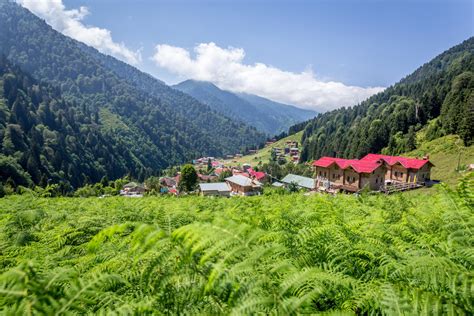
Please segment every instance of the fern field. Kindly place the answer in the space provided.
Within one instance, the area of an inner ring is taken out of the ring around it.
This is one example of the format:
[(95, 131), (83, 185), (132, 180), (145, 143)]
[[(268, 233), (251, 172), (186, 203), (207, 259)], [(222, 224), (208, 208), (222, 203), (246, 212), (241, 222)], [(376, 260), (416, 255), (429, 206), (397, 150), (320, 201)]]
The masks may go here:
[(29, 196), (11, 196), (0, 200), (0, 311), (5, 315), (42, 314), (52, 315), (73, 314), (135, 315), (149, 314), (212, 315), (270, 314), (275, 315), (310, 314), (447, 314), (454, 315), (473, 314), (474, 214), (473, 174), (465, 178), (454, 191), (439, 186), (434, 194), (379, 196), (331, 196), (273, 195), (245, 198), (217, 199), (197, 197), (176, 198), (158, 197), (131, 199), (117, 197), (105, 198), (37, 198)]

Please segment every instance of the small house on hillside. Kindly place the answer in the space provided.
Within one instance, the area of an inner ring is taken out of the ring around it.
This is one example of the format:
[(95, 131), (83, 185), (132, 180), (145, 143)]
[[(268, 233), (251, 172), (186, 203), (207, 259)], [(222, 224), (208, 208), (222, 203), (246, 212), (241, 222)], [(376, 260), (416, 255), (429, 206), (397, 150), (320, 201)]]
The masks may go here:
[(262, 184), (259, 182), (239, 174), (240, 175), (234, 175), (225, 179), (227, 184), (230, 186), (232, 194), (239, 195), (249, 196), (250, 195), (257, 195), (261, 193), (262, 189)]
[(316, 184), (314, 179), (297, 175), (291, 174), (286, 175), (281, 181), (283, 183), (287, 186), (293, 183), (297, 185), (300, 188), (311, 190), (313, 190), (316, 188)]
[(218, 183), (201, 183), (199, 184), (201, 195), (206, 196), (222, 196), (229, 197), (231, 192), (231, 190), (228, 184), (224, 182), (220, 182)]
[(267, 179), (267, 175), (266, 173), (261, 171), (256, 171), (252, 169), (254, 168), (248, 168), (247, 171), (251, 178), (256, 180), (260, 182), (262, 182), (266, 180)]
[(130, 182), (126, 184), (125, 184), (120, 192), (120, 195), (125, 196), (141, 196), (146, 192), (146, 188), (141, 184), (134, 182)]

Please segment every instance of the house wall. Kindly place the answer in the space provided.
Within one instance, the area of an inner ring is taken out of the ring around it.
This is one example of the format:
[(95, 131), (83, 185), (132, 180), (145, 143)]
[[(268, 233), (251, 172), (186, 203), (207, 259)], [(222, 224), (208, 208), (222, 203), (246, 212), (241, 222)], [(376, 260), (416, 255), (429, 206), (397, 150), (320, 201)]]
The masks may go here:
[(381, 187), (380, 186), (384, 184), (385, 177), (387, 172), (386, 171), (386, 167), (384, 166), (379, 166), (373, 173), (367, 174), (362, 174), (361, 183), (361, 187), (359, 188), (363, 188), (367, 187), (372, 190), (377, 190)]
[(251, 186), (241, 186), (232, 182), (227, 181), (227, 182), (231, 188), (231, 191), (243, 195), (250, 195), (258, 193), (260, 191), (257, 189), (255, 189)]
[(431, 167), (432, 166), (428, 163), (421, 168), (417, 170), (410, 169), (409, 172), (409, 182), (415, 182), (415, 175), (416, 177), (416, 182), (424, 182), (430, 179)]
[(344, 181), (344, 185), (359, 189), (360, 189), (359, 182), (360, 175), (351, 168), (347, 168), (344, 172), (345, 176)]
[(333, 164), (328, 170), (328, 178), (330, 182), (337, 184), (343, 184), (344, 180), (344, 170), (340, 168), (335, 164)]
[(390, 177), (387, 179), (389, 179), (401, 182), (407, 182), (408, 176), (408, 170), (401, 165), (400, 164), (396, 164), (388, 168), (391, 168)]

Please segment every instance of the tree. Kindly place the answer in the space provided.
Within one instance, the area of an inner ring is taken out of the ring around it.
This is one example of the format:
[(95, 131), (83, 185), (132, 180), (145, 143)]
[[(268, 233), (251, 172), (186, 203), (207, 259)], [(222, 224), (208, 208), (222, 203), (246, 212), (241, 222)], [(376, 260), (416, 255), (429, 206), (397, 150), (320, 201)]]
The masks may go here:
[(109, 186), (109, 180), (107, 176), (108, 175), (106, 175), (102, 177), (100, 183), (101, 183), (103, 187), (105, 187)]
[(223, 171), (222, 171), (218, 178), (218, 182), (219, 181), (221, 182), (225, 180), (225, 178), (230, 177), (233, 175), (231, 170), (227, 169)]
[(179, 190), (185, 192), (190, 192), (194, 190), (196, 186), (198, 181), (198, 177), (197, 173), (195, 169), (192, 165), (188, 164), (187, 164), (182, 167), (181, 171), (180, 180), (178, 186)]
[(207, 172), (210, 172), (212, 169), (212, 162), (210, 158), (209, 158), (207, 162)]
[(277, 156), (276, 151), (272, 148), (270, 159), (271, 162), (276, 162), (277, 160)]

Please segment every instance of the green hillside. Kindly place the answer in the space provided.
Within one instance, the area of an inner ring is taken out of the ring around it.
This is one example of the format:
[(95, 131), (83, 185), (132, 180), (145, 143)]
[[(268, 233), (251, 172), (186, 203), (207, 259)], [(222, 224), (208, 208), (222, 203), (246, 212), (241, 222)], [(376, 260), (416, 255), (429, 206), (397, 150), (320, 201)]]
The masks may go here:
[[(141, 180), (170, 166), (188, 162), (196, 157), (208, 155), (221, 156), (255, 146), (265, 141), (265, 135), (254, 128), (220, 114), (188, 95), (172, 88), (133, 67), (70, 38), (54, 30), (44, 21), (13, 1), (0, 0), (0, 155), (8, 156), (7, 160), (12, 160), (31, 176), (33, 183), (44, 185), (41, 179), (76, 187), (91, 182), (98, 182), (104, 175), (112, 179), (128, 175)], [(10, 172), (6, 175), (3, 168), (0, 178), (1, 182), (17, 177)], [(50, 131), (54, 132), (55, 140), (44, 147), (42, 138), (52, 137)], [(37, 142), (40, 148), (32, 153), (32, 146), (27, 145)], [(49, 115), (41, 115), (46, 106)], [(37, 95), (36, 90), (49, 92)], [(87, 151), (81, 148), (86, 143)]]
[(430, 140), (445, 135), (455, 134), (460, 136), (465, 145), (472, 145), (474, 137), (474, 36), (461, 43), (449, 49), (421, 67), (398, 83), (371, 97), (358, 105), (348, 108), (343, 108), (321, 114), (307, 124), (303, 134), (303, 145), (302, 160), (308, 161), (325, 156), (332, 156), (337, 152), (341, 157), (352, 158), (359, 158), (369, 153), (380, 153), (384, 148), (384, 153), (396, 155), (416, 149), (416, 133), (432, 120), (438, 117), (437, 124), (430, 129), (426, 139)]
[(281, 139), (270, 145), (266, 146), (255, 154), (244, 155), (243, 157), (226, 160), (225, 163), (231, 165), (241, 165), (245, 163), (254, 166), (260, 162), (265, 163), (269, 161), (271, 154), (272, 148), (284, 148), (287, 141), (297, 141), (301, 146), (301, 138), (303, 133), (302, 131), (297, 133), (293, 134)]
[[(466, 167), (470, 164), (474, 164), (474, 145), (469, 146), (465, 146), (459, 136), (455, 135), (449, 135), (430, 141), (423, 140), (423, 134), (421, 134), (419, 140), (421, 143), (417, 149), (407, 153), (403, 156), (414, 157), (422, 157), (428, 155), (435, 166), (432, 170), (431, 178), (435, 180), (440, 180), (450, 185), (454, 185), (458, 182), (459, 178), (466, 174)], [(461, 169), (458, 171), (458, 163)]]
[(472, 195), (474, 182), (465, 181), (460, 193), (435, 192), (428, 199), (424, 194), (383, 196), (324, 195), (306, 196), (299, 194), (223, 199), (196, 197), (176, 198), (154, 197), (135, 199), (117, 197), (105, 198), (35, 198), (27, 194), (0, 199), (0, 310), (7, 315), (42, 314), (103, 314), (240, 315), (263, 314), (287, 315), (329, 313), (334, 314), (410, 314), (425, 315), (442, 314), (461, 315), (474, 313), (472, 242)]

